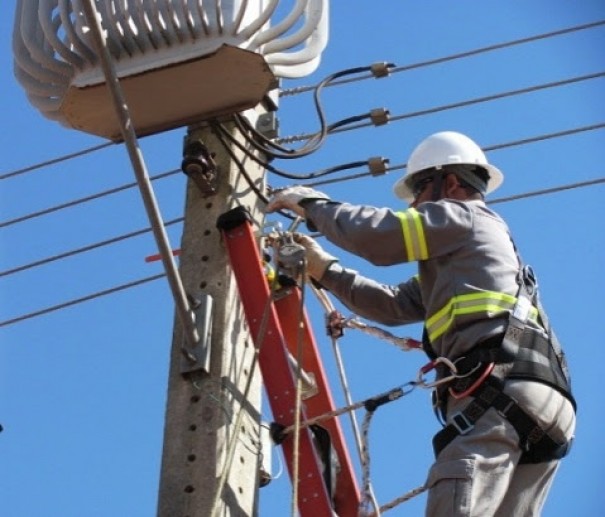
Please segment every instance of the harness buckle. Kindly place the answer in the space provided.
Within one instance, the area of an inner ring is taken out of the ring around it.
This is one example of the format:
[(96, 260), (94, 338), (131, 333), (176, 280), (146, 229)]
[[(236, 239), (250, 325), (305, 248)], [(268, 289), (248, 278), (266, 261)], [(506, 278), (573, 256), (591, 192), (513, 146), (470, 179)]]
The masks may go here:
[(466, 416), (462, 411), (460, 411), (452, 416), (451, 423), (456, 429), (460, 435), (464, 435), (470, 432), (475, 426)]

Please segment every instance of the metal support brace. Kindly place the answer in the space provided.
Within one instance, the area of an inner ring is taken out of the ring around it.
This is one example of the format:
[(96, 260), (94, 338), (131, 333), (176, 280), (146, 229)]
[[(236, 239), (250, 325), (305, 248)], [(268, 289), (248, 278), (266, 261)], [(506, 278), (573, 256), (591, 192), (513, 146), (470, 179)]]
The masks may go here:
[(186, 340), (184, 338), (181, 348), (183, 355), (181, 363), (181, 374), (188, 374), (197, 371), (202, 371), (209, 372), (210, 368), (211, 337), (212, 327), (213, 305), (213, 297), (206, 293), (202, 293), (200, 299), (191, 300), (191, 304), (194, 317), (194, 323), (200, 338), (193, 348), (189, 347)]

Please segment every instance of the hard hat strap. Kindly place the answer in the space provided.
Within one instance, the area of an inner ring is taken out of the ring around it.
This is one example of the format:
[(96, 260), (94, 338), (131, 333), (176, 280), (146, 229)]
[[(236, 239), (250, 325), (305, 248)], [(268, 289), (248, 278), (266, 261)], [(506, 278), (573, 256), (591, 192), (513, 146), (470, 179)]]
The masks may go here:
[(443, 183), (444, 173), (447, 171), (437, 171), (437, 174), (435, 174), (434, 180), (432, 183), (432, 192), (431, 201), (438, 201), (441, 197), (441, 192)]

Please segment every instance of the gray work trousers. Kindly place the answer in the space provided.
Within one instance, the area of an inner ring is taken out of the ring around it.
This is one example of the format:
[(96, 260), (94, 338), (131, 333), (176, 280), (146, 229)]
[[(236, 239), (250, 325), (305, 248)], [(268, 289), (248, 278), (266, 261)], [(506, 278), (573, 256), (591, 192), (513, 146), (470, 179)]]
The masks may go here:
[[(430, 470), (427, 482), (429, 489), (426, 516), (431, 517), (522, 517), (539, 516), (558, 467), (559, 461), (554, 461), (537, 464), (518, 464), (521, 455), (516, 432), (510, 423), (491, 407), (476, 423), (474, 428), (467, 434), (456, 437), (440, 454)], [(515, 380), (506, 382), (504, 391), (511, 396), (558, 442), (572, 438), (575, 428), (575, 415), (571, 403), (557, 391), (541, 383)], [(448, 420), (470, 402), (470, 397), (459, 400), (449, 397), (447, 414)]]

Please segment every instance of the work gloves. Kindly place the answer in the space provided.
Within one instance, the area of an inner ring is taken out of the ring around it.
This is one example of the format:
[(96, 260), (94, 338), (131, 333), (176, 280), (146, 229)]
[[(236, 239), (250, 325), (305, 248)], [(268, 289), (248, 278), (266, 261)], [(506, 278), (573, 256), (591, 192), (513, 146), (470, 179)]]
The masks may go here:
[(293, 241), (304, 247), (306, 252), (306, 267), (307, 275), (318, 281), (322, 278), (328, 267), (333, 263), (338, 261), (338, 259), (328, 253), (312, 238), (306, 235), (299, 233), (293, 233)]
[[(328, 196), (311, 188), (302, 186), (291, 186), (275, 193), (267, 205), (265, 211), (269, 213), (282, 209), (286, 209), (305, 219), (304, 202), (314, 200), (330, 200)], [(300, 233), (294, 233), (292, 236), (294, 242), (304, 247), (305, 251), (306, 265), (307, 275), (314, 279), (319, 281), (329, 266), (331, 264), (339, 260), (328, 253), (312, 238)]]
[(329, 200), (328, 196), (311, 188), (302, 186), (293, 186), (284, 189), (275, 193), (267, 205), (265, 211), (269, 213), (282, 209), (287, 209), (304, 218), (305, 212), (301, 202), (313, 200)]

